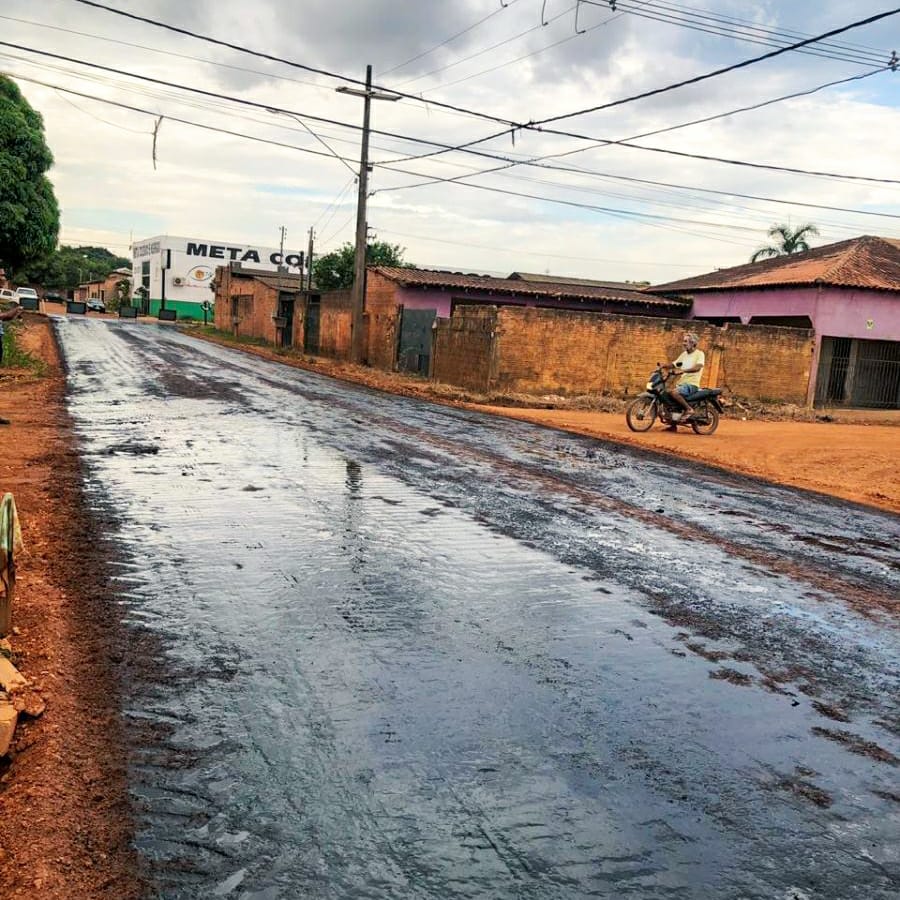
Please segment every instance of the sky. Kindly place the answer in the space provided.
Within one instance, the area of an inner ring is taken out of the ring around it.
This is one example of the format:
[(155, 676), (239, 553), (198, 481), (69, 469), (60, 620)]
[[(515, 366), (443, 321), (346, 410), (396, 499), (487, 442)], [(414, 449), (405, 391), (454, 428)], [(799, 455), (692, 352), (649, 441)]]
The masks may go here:
[[(315, 231), (317, 255), (354, 239), (363, 100), (334, 90), (364, 76), (371, 63), (378, 88), (408, 95), (372, 103), (368, 223), (377, 239), (402, 245), (406, 261), (424, 267), (503, 275), (515, 271), (659, 283), (746, 262), (774, 224), (817, 224), (819, 245), (869, 233), (900, 238), (900, 182), (897, 142), (900, 132), (900, 72), (885, 68), (900, 42), (900, 14), (816, 44), (644, 99), (629, 99), (890, 10), (880, 2), (704, 2), (700, 0), (591, 0), (303, 0), (103, 0), (106, 5), (301, 65), (295, 66), (217, 45), (73, 0), (5, 0), (0, 8), (0, 41), (29, 49), (0, 46), (0, 72), (13, 76), (30, 103), (42, 114), (55, 163), (50, 173), (62, 209), (62, 243), (101, 245), (127, 257), (131, 242), (162, 233), (276, 247), (284, 225), (290, 249), (306, 249), (308, 229)], [(609, 144), (837, 82), (844, 83), (751, 110), (637, 139), (638, 147)], [(838, 175), (834, 178), (689, 158), (670, 151)], [(571, 116), (538, 130), (490, 121), (524, 125), (621, 100), (607, 109)]]

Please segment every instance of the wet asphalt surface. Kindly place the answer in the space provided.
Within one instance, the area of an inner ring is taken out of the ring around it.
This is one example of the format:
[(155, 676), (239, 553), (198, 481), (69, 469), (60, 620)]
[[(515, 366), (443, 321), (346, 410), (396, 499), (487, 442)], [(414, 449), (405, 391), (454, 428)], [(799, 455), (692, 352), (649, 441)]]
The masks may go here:
[(894, 516), (585, 438), (351, 386), (184, 337), (167, 328), (109, 321), (56, 322), (69, 374), (69, 404), (86, 461), (86, 488), (104, 537), (113, 543), (127, 643), (122, 669), (126, 725), (132, 747), (131, 788), (139, 814), (138, 846), (162, 897), (307, 898), (888, 898), (900, 892), (900, 633), (887, 610), (900, 597), (900, 520)]

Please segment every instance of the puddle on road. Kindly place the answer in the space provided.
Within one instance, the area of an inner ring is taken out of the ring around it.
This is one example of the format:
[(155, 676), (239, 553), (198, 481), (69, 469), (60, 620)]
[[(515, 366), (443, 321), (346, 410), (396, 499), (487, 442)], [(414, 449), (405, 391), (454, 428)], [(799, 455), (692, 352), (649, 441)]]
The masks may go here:
[[(208, 388), (198, 398), (145, 392), (154, 359), (184, 358), (179, 391), (193, 378), (216, 378), (207, 361), (196, 369), (175, 338), (148, 336), (147, 354), (109, 328), (63, 329), (63, 345), (73, 373), (71, 408), (88, 457), (90, 498), (118, 518), (123, 609), (133, 634), (134, 652), (126, 667), (128, 720), (135, 746), (133, 786), (141, 821), (140, 845), (166, 897), (402, 898), (648, 896), (771, 897), (799, 885), (816, 897), (844, 898), (864, 884), (869, 898), (892, 896), (890, 769), (812, 731), (828, 722), (806, 699), (764, 689), (757, 669), (714, 635), (702, 640), (648, 610), (685, 548), (669, 536), (636, 526), (626, 547), (613, 516), (606, 522), (558, 497), (532, 498), (530, 486), (510, 485), (476, 503), (483, 488), (415, 449), (430, 475), (414, 483), (396, 476), (402, 457), (373, 458), (371, 447), (394, 441), (381, 427), (366, 434), (336, 407), (305, 401), (245, 379), (249, 403), (238, 416)], [(770, 593), (789, 600), (791, 584), (743, 592), (752, 575), (725, 561), (683, 591), (707, 592), (709, 579), (762, 610)], [(272, 414), (287, 415), (292, 401), (307, 424), (273, 428)], [(109, 446), (150, 446), (156, 455), (107, 454)], [(596, 560), (597, 548), (618, 543), (622, 562)], [(93, 378), (108, 385), (104, 396), (91, 389)], [(141, 412), (123, 424), (123, 405)], [(796, 615), (814, 615), (797, 597)]]

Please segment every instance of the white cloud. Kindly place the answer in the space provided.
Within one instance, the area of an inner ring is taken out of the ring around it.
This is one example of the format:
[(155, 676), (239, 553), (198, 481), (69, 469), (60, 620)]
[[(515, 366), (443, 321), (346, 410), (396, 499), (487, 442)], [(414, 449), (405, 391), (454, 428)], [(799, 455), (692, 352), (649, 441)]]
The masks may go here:
[[(177, 117), (326, 153), (321, 144), (290, 118), (98, 72), (78, 78), (79, 66), (1, 48), (0, 68), (24, 76), (129, 104), (169, 117), (160, 128), (157, 171), (151, 161), (152, 118), (20, 81), (25, 96), (43, 113), (56, 163), (52, 175), (62, 207), (65, 240), (122, 246), (153, 231), (272, 243), (282, 223), (299, 246), (313, 223), (332, 246), (353, 238), (355, 193), (348, 170), (336, 160), (200, 130), (171, 120)], [(368, 221), (383, 238), (407, 246), (409, 260), (489, 271), (536, 270), (609, 278), (661, 280), (745, 261), (774, 221), (818, 222), (827, 241), (868, 232), (900, 236), (900, 221), (708, 195), (520, 166), (472, 182), (502, 189), (692, 221), (650, 223), (449, 184), (378, 193), (422, 178), (375, 168)], [(575, 38), (571, 12), (542, 29), (538, 22), (542, 0), (518, 0), (467, 33), (383, 78), (395, 86), (525, 32), (522, 37), (405, 87), (435, 99), (521, 121), (547, 117), (634, 94), (762, 52), (765, 48), (626, 15), (614, 19), (607, 7), (582, 10), (582, 26), (604, 24)], [(187, 4), (170, 0), (108, 0), (114, 6), (358, 78), (370, 59), (379, 73), (422, 52), (494, 11), (488, 2), (379, 2), (263, 0), (251, 7), (233, 0)], [(1, 15), (106, 37), (101, 40), (0, 18), (3, 40), (256, 102), (355, 124), (361, 120), (361, 101), (333, 93), (336, 81), (132, 22), (69, 0), (6, 0)], [(799, 168), (892, 177), (900, 113), (888, 93), (896, 75), (890, 73), (733, 117), (644, 139), (647, 145)], [(561, 123), (564, 129), (616, 140), (866, 71), (860, 65), (787, 53), (771, 61), (694, 86)], [(605, 147), (555, 161), (617, 175), (786, 199), (900, 214), (900, 186), (829, 180), (747, 169), (616, 147)], [(376, 129), (458, 145), (500, 129), (467, 116), (404, 102), (373, 104)], [(763, 3), (752, 16), (767, 26), (817, 32), (878, 11), (875, 3), (800, 2), (783, 14), (783, 4)], [(520, 131), (513, 148), (509, 135), (471, 149), (519, 157), (580, 149), (582, 141)], [(452, 177), (499, 163), (456, 152), (399, 166), (426, 176)], [(898, 44), (900, 23), (889, 20), (840, 38), (844, 43), (882, 49)], [(339, 154), (358, 159), (358, 130), (308, 122)], [(382, 134), (371, 138), (375, 162), (429, 150)], [(747, 18), (746, 4), (706, 2), (707, 11)], [(575, 4), (559, 0), (547, 4), (551, 18)], [(156, 54), (124, 42), (169, 51)]]

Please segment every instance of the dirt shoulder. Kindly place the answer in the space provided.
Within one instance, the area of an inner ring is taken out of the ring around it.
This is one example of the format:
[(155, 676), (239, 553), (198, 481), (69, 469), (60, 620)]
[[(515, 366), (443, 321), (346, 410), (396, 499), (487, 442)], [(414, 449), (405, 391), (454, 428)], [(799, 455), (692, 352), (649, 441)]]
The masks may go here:
[(46, 362), (43, 378), (27, 370), (0, 369), (0, 415), (12, 422), (0, 429), (0, 492), (13, 492), (21, 519), (25, 550), (19, 557), (11, 642), (16, 666), (30, 681), (39, 717), (21, 716), (10, 758), (0, 759), (0, 895), (6, 898), (24, 897), (59, 900), (81, 897), (118, 899), (144, 896), (131, 843), (134, 830), (128, 800), (119, 706), (112, 660), (118, 651), (117, 618), (105, 572), (103, 550), (90, 540), (92, 530), (82, 496), (79, 464), (72, 428), (64, 406), (65, 383), (55, 342), (46, 318), (32, 316), (19, 333), (22, 348)]
[(684, 428), (673, 434), (656, 425), (648, 434), (634, 434), (626, 428), (623, 403), (621, 412), (494, 405), (465, 391), (410, 376), (382, 372), (344, 362), (297, 354), (188, 330), (188, 334), (293, 366), (394, 393), (424, 398), (465, 408), (469, 408), (695, 460), (780, 484), (812, 490), (894, 512), (900, 512), (900, 467), (896, 464), (900, 445), (900, 416), (879, 412), (864, 416), (859, 412), (840, 416), (850, 421), (783, 421), (761, 418), (744, 421), (741, 417), (725, 416), (715, 436), (701, 437)]

